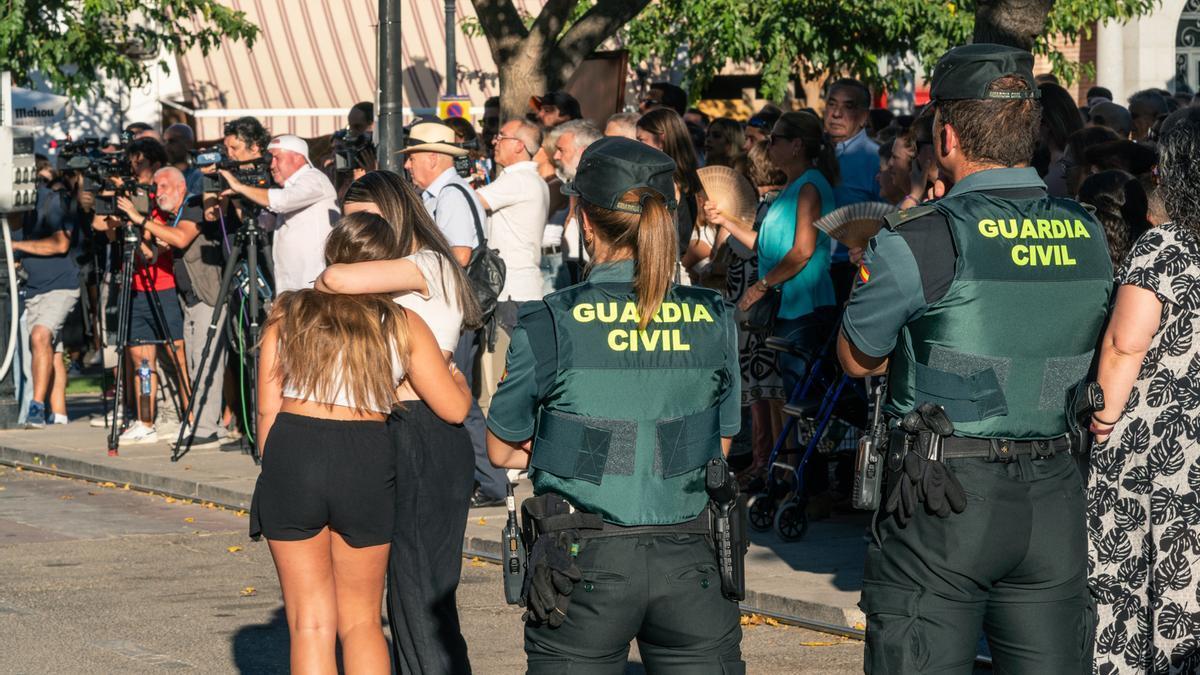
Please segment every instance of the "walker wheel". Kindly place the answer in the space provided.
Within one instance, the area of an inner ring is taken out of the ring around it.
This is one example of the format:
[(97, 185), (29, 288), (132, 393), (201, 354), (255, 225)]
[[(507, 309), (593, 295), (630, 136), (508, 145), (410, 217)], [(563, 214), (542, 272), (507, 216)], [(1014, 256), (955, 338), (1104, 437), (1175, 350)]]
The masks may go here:
[(777, 507), (776, 503), (768, 493), (759, 493), (752, 496), (748, 502), (748, 518), (751, 528), (759, 532), (765, 532), (770, 530), (775, 519)]
[(791, 501), (778, 509), (774, 519), (774, 526), (781, 539), (791, 542), (800, 540), (804, 537), (808, 529), (809, 523), (804, 504), (795, 501)]

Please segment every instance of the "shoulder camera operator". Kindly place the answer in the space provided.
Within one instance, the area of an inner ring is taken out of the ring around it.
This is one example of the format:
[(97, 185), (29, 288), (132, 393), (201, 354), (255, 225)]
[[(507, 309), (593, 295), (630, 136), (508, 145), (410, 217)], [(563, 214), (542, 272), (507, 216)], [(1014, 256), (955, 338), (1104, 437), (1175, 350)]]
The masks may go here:
[(308, 144), (294, 134), (275, 137), (266, 147), (272, 157), (271, 171), (274, 181), (281, 188), (260, 188), (242, 184), (229, 170), (221, 169), (221, 174), (233, 192), (269, 210), (260, 216), (260, 224), (264, 229), (275, 232), (272, 254), (276, 293), (312, 287), (315, 280), (325, 268), (324, 245), (333, 224), (340, 217), (335, 188), (326, 175), (311, 164), (308, 155)]
[[(154, 443), (158, 437), (154, 422), (159, 370), (157, 365), (157, 343), (170, 344), (176, 364), (184, 361), (182, 314), (176, 290), (173, 255), (170, 244), (181, 239), (174, 222), (158, 207), (153, 189), (154, 176), (168, 161), (162, 144), (151, 138), (139, 138), (129, 143), (126, 149), (132, 173), (132, 181), (114, 177), (113, 182), (123, 188), (125, 181), (151, 188), (144, 213), (126, 193), (118, 195), (116, 201), (117, 213), (105, 216), (95, 215), (92, 226), (115, 240), (117, 228), (133, 226), (140, 229), (142, 242), (134, 258), (130, 300), (128, 357), (126, 377), (130, 383), (136, 382), (135, 371), (144, 359), (151, 365), (149, 405), (137, 407), (138, 411), (135, 419), (120, 438), (120, 444)], [(161, 322), (152, 303), (156, 303), (162, 308)], [(186, 396), (186, 387), (181, 387), (180, 397)]]
[[(266, 148), (270, 141), (270, 134), (256, 118), (248, 116), (239, 118), (225, 124), (223, 130), (222, 150), (225, 157), (236, 162), (252, 162), (266, 155)], [(217, 221), (221, 219), (221, 214), (229, 214), (233, 208), (229, 194), (223, 194), (219, 198), (215, 195), (206, 195), (204, 202), (206, 220)], [(215, 173), (217, 169), (214, 165), (200, 169), (202, 173)], [(235, 214), (240, 221), (240, 211)]]
[[(27, 428), (42, 428), (47, 421), (64, 425), (67, 421), (65, 393), (67, 374), (62, 355), (62, 329), (79, 300), (79, 270), (73, 250), (77, 244), (77, 207), (74, 192), (64, 178), (58, 176), (46, 158), (39, 156), (36, 164), (38, 180), (35, 210), (25, 215), (22, 229), (15, 233), (17, 239), (12, 245), (19, 258), (26, 276), (23, 288), (25, 322), (28, 327), (31, 357), (32, 397), (28, 405), (25, 424)], [(53, 416), (47, 419), (47, 406)]]

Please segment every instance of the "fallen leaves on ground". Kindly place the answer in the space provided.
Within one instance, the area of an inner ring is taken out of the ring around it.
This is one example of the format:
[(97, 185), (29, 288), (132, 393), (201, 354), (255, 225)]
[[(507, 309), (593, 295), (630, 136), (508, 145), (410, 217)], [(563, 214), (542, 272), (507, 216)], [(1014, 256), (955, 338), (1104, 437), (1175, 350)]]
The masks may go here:
[(60, 501), (61, 500), (70, 500), (74, 499), (74, 495), (65, 494), (59, 496)]
[[(131, 487), (129, 483), (125, 483), (122, 489), (126, 491), (130, 490), (132, 488)], [(115, 484), (111, 486), (115, 488)]]
[(233, 545), (226, 548), (229, 553), (236, 553), (242, 551), (244, 547), (236, 545)]
[(174, 498), (169, 496), (165, 498), (165, 502), (169, 504), (174, 504), (177, 500)]
[(257, 595), (257, 590), (251, 586), (246, 586), (238, 592), (241, 597), (249, 597)]
[(101, 484), (100, 482), (100, 487), (107, 488), (115, 488), (116, 484), (112, 482), (102, 482)]
[(100, 493), (89, 491), (86, 493), (90, 496), (96, 496)]
[(249, 514), (244, 510), (239, 509), (235, 514), (238, 517), (245, 517)]
[(481, 516), (478, 520), (478, 524), (482, 526), (487, 524), (486, 518)]
[(778, 627), (782, 625), (779, 621), (774, 618), (755, 613), (743, 614), (740, 619), (741, 626), (749, 626), (766, 625), (774, 627)]
[(193, 517), (188, 517), (184, 518), (184, 523), (193, 523), (195, 522), (195, 518)]
[(472, 557), (470, 563), (472, 567), (485, 567), (486, 563), (482, 561), (479, 557), (475, 556), (477, 557)]

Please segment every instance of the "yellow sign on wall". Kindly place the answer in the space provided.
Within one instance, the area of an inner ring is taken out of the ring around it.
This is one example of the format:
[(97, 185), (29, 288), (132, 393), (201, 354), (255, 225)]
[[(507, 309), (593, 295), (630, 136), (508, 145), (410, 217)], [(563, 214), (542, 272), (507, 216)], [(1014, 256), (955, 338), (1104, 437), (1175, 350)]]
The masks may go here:
[(438, 116), (441, 120), (453, 117), (459, 117), (463, 118), (469, 122), (471, 121), (471, 102), (469, 97), (454, 97), (450, 98), (440, 98), (438, 104)]

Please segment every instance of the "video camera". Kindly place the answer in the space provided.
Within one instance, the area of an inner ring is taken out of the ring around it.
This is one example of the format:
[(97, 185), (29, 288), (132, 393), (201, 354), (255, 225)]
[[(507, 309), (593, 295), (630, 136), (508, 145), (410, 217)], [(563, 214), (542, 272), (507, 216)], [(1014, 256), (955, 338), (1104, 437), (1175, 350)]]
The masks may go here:
[(334, 161), (334, 167), (337, 172), (350, 172), (358, 168), (366, 169), (371, 167), (361, 166), (358, 156), (361, 151), (374, 145), (371, 132), (356, 133), (351, 129), (346, 128), (335, 132), (332, 136), (332, 145)]
[(77, 141), (67, 141), (56, 144), (58, 158), (57, 167), (59, 171), (79, 171), (84, 177), (84, 190), (94, 192), (115, 187), (112, 182), (113, 177), (132, 182), (132, 168), (123, 143), (115, 146), (116, 150), (106, 152), (99, 138), (93, 137), (84, 137)]
[[(268, 154), (252, 160), (242, 161), (230, 159), (217, 149), (211, 151), (194, 153), (194, 165), (199, 168), (213, 167), (230, 171), (239, 182), (252, 187), (267, 188), (273, 183), (270, 170), (271, 158)], [(229, 189), (229, 185), (222, 175), (214, 171), (213, 173), (203, 173), (203, 192), (207, 194), (219, 193)]]
[[(474, 169), (474, 159), (470, 154), (454, 157), (454, 168), (461, 178), (468, 179), (472, 177)], [(455, 145), (469, 151), (478, 150), (480, 146), (477, 138), (455, 144)]]

